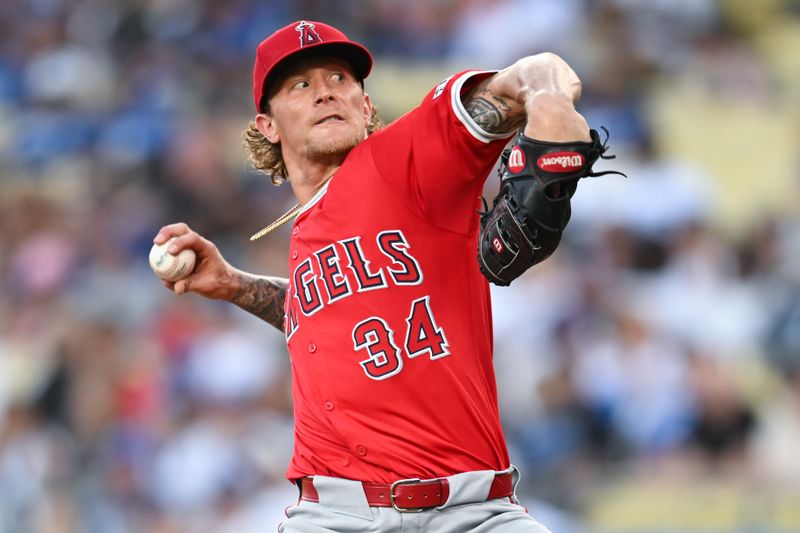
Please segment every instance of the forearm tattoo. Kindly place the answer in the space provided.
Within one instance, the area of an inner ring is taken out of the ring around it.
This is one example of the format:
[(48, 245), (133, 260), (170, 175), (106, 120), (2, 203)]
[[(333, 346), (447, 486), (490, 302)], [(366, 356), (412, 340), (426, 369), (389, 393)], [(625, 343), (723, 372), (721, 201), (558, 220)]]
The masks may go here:
[(234, 304), (260, 318), (283, 332), (284, 304), (288, 280), (279, 278), (267, 278), (251, 276), (244, 274), (238, 274), (239, 288), (233, 299)]
[(480, 87), (465, 101), (465, 109), (477, 124), (486, 132), (492, 134), (509, 132), (515, 130), (525, 122), (525, 112), (515, 112), (508, 100), (495, 94), (486, 87)]

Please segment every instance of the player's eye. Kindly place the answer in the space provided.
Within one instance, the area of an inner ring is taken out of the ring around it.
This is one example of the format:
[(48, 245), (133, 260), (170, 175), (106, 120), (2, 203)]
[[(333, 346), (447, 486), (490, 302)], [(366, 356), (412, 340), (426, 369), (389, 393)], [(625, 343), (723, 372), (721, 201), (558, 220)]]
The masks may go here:
[(299, 89), (306, 88), (310, 86), (309, 82), (305, 80), (299, 80), (292, 85), (292, 89)]
[(335, 72), (332, 76), (335, 80), (341, 82), (345, 80), (345, 77), (343, 73), (339, 72)]

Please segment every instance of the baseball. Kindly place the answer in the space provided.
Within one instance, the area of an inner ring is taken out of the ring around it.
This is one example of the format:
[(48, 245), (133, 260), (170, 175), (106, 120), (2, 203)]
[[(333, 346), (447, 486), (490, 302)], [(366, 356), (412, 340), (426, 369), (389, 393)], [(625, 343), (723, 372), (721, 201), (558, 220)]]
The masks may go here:
[(149, 264), (156, 275), (163, 280), (173, 282), (184, 278), (189, 275), (193, 271), (196, 259), (196, 255), (194, 251), (190, 249), (184, 249), (175, 256), (167, 251), (175, 236), (162, 244), (154, 244), (149, 253)]

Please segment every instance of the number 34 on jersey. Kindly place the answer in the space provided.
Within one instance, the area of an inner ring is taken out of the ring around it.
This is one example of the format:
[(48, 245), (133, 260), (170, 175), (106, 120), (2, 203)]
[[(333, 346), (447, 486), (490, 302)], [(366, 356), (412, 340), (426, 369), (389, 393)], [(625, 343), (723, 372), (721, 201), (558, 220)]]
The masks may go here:
[[(381, 317), (371, 317), (358, 323), (353, 330), (352, 335), (355, 350), (365, 350), (370, 357), (360, 362), (365, 373), (372, 379), (381, 380), (395, 375), (403, 369), (403, 360), (400, 347), (396, 344), (395, 333)], [(409, 315), (406, 319), (406, 331), (403, 349), (409, 359), (426, 354), (431, 360), (442, 358), (450, 354), (447, 341), (443, 330), (437, 326), (430, 308), (429, 297), (425, 296), (412, 302)]]
[[(365, 256), (359, 237), (344, 239), (318, 250), (295, 267), (287, 298), (285, 327), (287, 342), (299, 328), (299, 319), (302, 315), (311, 316), (326, 306), (359, 293), (393, 286), (420, 285), (424, 277), (418, 262), (408, 251), (410, 247), (403, 233), (399, 229), (379, 232), (376, 237), (377, 249), (392, 262), (383, 268), (373, 269)], [(405, 321), (401, 331), (397, 331), (381, 316), (370, 316), (354, 325), (351, 335), (354, 350), (365, 353), (366, 358), (358, 362), (367, 376), (375, 380), (383, 380), (398, 374), (403, 369), (404, 359), (410, 360), (422, 356), (434, 360), (450, 355), (449, 346), (445, 333), (437, 324), (428, 295), (411, 301)]]

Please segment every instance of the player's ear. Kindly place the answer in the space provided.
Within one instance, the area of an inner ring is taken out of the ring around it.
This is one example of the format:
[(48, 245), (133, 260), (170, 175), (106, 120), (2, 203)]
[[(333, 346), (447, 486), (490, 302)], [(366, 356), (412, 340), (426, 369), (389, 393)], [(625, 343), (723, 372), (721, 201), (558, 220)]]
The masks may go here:
[(364, 101), (363, 105), (362, 110), (364, 116), (365, 124), (369, 124), (372, 115), (373, 109), (372, 103), (370, 97), (367, 93), (364, 93)]
[(276, 144), (280, 142), (280, 137), (278, 133), (274, 119), (271, 115), (265, 113), (261, 113), (256, 116), (255, 122), (258, 129), (270, 143)]

